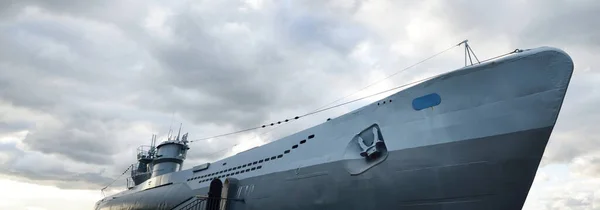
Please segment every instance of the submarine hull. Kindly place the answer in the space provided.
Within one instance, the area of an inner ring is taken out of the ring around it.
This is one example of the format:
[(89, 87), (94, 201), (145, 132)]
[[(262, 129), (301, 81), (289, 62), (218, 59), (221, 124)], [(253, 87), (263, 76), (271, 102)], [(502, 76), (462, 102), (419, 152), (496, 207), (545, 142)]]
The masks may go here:
[[(573, 70), (572, 59), (561, 50), (543, 47), (528, 51), (493, 62), (468, 67), (436, 77), (317, 126), (211, 164), (211, 168), (198, 172), (187, 170), (151, 179), (154, 184), (173, 183), (155, 188), (137, 188), (98, 202), (96, 210), (179, 209), (193, 201), (192, 196), (209, 194), (210, 180), (232, 178), (240, 181), (227, 197), (238, 201), (227, 201), (228, 209), (271, 209), (275, 210), (310, 209), (344, 210), (349, 209), (371, 210), (380, 209), (436, 210), (471, 209), (521, 209), (525, 201), (560, 111)], [(371, 159), (363, 157), (357, 139), (362, 139), (370, 131), (372, 138), (381, 140), (382, 147), (379, 155)], [(150, 193), (159, 190), (164, 193)]]

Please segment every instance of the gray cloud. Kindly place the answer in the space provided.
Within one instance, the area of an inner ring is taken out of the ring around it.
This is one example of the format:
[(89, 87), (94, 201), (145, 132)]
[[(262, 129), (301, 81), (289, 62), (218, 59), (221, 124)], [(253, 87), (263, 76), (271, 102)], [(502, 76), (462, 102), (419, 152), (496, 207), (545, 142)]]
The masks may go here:
[(44, 183), (45, 182), (50, 183), (60, 188), (73, 189), (97, 189), (107, 184), (112, 181), (112, 178), (108, 178), (100, 174), (104, 171), (96, 172), (78, 172), (68, 171), (64, 168), (64, 164), (59, 163), (60, 159), (47, 159), (40, 155), (33, 152), (24, 151), (18, 148), (16, 144), (4, 143), (0, 143), (0, 152), (8, 155), (8, 159), (0, 161), (0, 173), (21, 179), (27, 180), (31, 180)]
[[(235, 14), (235, 6), (228, 5), (214, 10), (231, 15), (196, 14), (191, 11), (185, 10), (167, 21), (172, 33), (171, 42), (155, 44), (149, 44), (150, 50), (160, 65), (160, 70), (153, 71), (147, 79), (149, 95), (165, 96), (166, 100), (148, 102), (153, 97), (139, 97), (141, 106), (147, 105), (166, 111), (176, 110), (180, 112), (190, 114), (185, 117), (197, 123), (208, 122), (220, 124), (233, 124), (238, 128), (249, 127), (268, 120), (269, 115), (274, 109), (280, 111), (289, 107), (300, 107), (311, 104), (320, 99), (314, 93), (316, 87), (321, 87), (328, 82), (328, 74), (334, 74), (342, 70), (349, 74), (337, 76), (343, 78), (358, 79), (352, 72), (359, 72), (358, 66), (353, 66), (351, 60), (346, 57), (351, 49), (355, 47), (363, 37), (360, 26), (327, 17), (315, 17), (290, 14), (282, 12), (280, 7), (268, 8), (267, 14), (272, 13), (279, 21), (272, 26), (264, 13), (252, 12), (245, 14)], [(358, 31), (344, 37), (336, 36), (337, 30)], [(307, 75), (306, 69), (317, 68), (318, 74)], [(297, 59), (302, 55), (306, 59)], [(322, 83), (312, 87), (313, 83)]]
[(29, 145), (31, 149), (51, 154), (55, 153), (64, 155), (78, 161), (97, 164), (108, 164), (112, 163), (112, 159), (107, 159), (108, 155), (116, 153), (116, 145), (111, 145), (109, 140), (118, 138), (111, 133), (119, 128), (112, 123), (105, 122), (86, 116), (81, 117), (77, 116), (70, 119), (61, 126), (48, 129), (39, 129), (29, 134), (23, 142)]
[(5, 122), (0, 122), (0, 134), (2, 133), (6, 133), (11, 132), (20, 131), (32, 128), (33, 126), (31, 123), (23, 121), (19, 121), (15, 122), (9, 122), (11, 123)]
[(571, 1), (559, 0), (539, 1), (510, 1), (506, 2), (480, 1), (475, 2), (467, 1), (460, 1), (444, 2), (436, 7), (438, 12), (436, 15), (445, 20), (452, 25), (451, 29), (454, 33), (467, 35), (478, 40), (500, 38), (509, 39), (511, 47), (529, 48), (544, 45), (552, 45), (567, 49), (571, 49), (574, 45), (584, 47), (588, 49), (598, 47), (600, 34), (600, 30), (593, 26), (594, 20), (600, 18), (600, 3), (593, 1)]
[(538, 15), (535, 16), (535, 20), (530, 23), (521, 34), (521, 43), (532, 45), (543, 43), (561, 43), (565, 45), (579, 45), (587, 48), (598, 49), (600, 46), (600, 30), (591, 20), (595, 20), (600, 18), (600, 3), (592, 1), (581, 1), (577, 2), (561, 0), (555, 0), (551, 1), (540, 1), (530, 4), (534, 7), (539, 8)]

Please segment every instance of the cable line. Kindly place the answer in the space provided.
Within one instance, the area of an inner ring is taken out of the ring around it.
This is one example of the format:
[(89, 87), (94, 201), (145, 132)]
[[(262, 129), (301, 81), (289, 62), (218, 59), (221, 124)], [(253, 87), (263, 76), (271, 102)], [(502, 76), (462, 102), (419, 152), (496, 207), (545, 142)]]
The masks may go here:
[(400, 73), (420, 64), (425, 62), (458, 46), (465, 42), (463, 41), (424, 59), (416, 63), (402, 69), (386, 77), (368, 85), (351, 94), (345, 96), (335, 100), (306, 114), (297, 116), (293, 118), (284, 119), (284, 120), (245, 129), (213, 136), (190, 140), (190, 143), (200, 141), (227, 136), (250, 131), (262, 128), (269, 127), (280, 124), (290, 122), (288, 121), (296, 120), (300, 118), (338, 107), (344, 105), (377, 95), (393, 90), (397, 89), (412, 83), (410, 83), (393, 88), (388, 90), (355, 100), (348, 102), (328, 107), (328, 106), (341, 100), (345, 99), (358, 93), (381, 82), (390, 78)]
[(427, 80), (438, 75), (435, 75), (430, 77), (405, 84), (392, 88), (373, 94), (356, 99), (346, 102), (332, 106), (313, 111), (302, 115), (297, 116), (293, 118), (289, 118), (282, 121), (278, 121), (277, 123), (273, 123), (267, 124), (260, 126), (249, 128), (237, 131), (213, 136), (197, 139), (191, 140), (190, 143), (193, 142), (206, 140), (214, 138), (226, 136), (246, 132), (262, 128), (269, 127), (281, 124), (282, 122), (284, 123), (299, 119), (299, 118), (308, 116), (316, 114), (325, 111), (345, 105), (359, 101), (364, 99), (378, 95), (407, 86), (413, 84)]
[(375, 85), (396, 75), (420, 64), (431, 59), (456, 47), (463, 43), (465, 41), (463, 41), (444, 50), (437, 53), (418, 62), (405, 68), (398, 71), (386, 77), (366, 86), (353, 93), (340, 98), (333, 101), (321, 107), (316, 109), (317, 110), (321, 109), (341, 100), (342, 100), (358, 93)]

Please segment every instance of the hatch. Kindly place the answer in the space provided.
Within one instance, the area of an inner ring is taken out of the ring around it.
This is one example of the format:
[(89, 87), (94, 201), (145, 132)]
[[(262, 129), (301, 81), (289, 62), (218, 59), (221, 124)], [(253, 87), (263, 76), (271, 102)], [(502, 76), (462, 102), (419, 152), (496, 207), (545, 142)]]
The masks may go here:
[(345, 167), (348, 172), (353, 175), (357, 175), (362, 173), (385, 160), (388, 154), (387, 148), (385, 144), (384, 137), (380, 128), (376, 123), (355, 134), (349, 141), (344, 154), (345, 163)]

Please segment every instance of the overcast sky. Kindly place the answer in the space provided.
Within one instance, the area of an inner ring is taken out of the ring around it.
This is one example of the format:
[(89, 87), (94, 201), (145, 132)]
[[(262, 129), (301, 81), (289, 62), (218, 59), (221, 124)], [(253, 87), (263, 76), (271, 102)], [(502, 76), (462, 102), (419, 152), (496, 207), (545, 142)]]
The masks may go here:
[[(135, 161), (136, 146), (149, 143), (152, 133), (164, 139), (170, 127), (183, 123), (183, 130), (190, 133), (191, 140), (281, 120), (311, 111), (468, 38), (478, 58), (485, 59), (514, 50), (545, 46), (559, 47), (571, 55), (575, 63), (575, 71), (556, 127), (524, 209), (600, 209), (600, 133), (597, 128), (600, 121), (600, 64), (600, 0), (570, 0), (445, 1), (437, 0), (407, 1), (396, 0), (216, 1), (183, 1), (177, 2), (134, 0), (129, 1), (107, 0), (69, 1), (65, 0), (2, 0), (0, 8), (0, 209), (91, 209), (95, 201), (102, 197), (99, 190)], [(373, 101), (370, 99), (281, 126), (274, 130), (269, 129), (192, 144), (185, 167), (216, 160), (312, 126)], [(456, 48), (353, 96), (355, 98), (461, 67), (464, 61), (461, 49)]]

